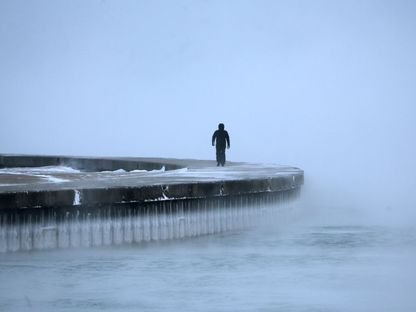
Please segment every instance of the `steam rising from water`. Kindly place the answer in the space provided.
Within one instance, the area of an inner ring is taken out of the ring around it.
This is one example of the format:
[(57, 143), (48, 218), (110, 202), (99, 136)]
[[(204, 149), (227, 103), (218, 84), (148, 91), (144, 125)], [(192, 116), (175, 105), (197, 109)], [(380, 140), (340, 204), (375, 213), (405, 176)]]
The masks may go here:
[(324, 213), (316, 213), (313, 221), (305, 215), (309, 207), (298, 202), (280, 210), (279, 217), (272, 222), (268, 218), (259, 226), (248, 230), (217, 234), (197, 238), (146, 243), (140, 245), (80, 250), (11, 254), (0, 255), (0, 309), (10, 310), (75, 311), (100, 311), (104, 310), (143, 311), (251, 311), (255, 310), (310, 311), (375, 311), (389, 311), (414, 312), (416, 305), (413, 294), (416, 284), (416, 274), (413, 269), (416, 258), (416, 231), (415, 227), (370, 225), (354, 225), (354, 218), (333, 220)]

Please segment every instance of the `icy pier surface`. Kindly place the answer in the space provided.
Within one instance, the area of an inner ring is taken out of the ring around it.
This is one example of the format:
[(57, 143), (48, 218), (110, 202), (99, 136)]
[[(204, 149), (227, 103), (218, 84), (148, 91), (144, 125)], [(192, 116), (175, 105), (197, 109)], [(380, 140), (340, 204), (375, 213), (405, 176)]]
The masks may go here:
[(273, 204), (286, 202), (298, 196), (303, 180), (303, 170), (287, 166), (240, 163), (228, 163), (226, 167), (216, 167), (213, 161), (167, 159), (155, 158), (102, 158), (38, 156), (0, 155), (0, 252), (52, 248), (84, 247), (178, 238), (215, 233), (249, 226)]

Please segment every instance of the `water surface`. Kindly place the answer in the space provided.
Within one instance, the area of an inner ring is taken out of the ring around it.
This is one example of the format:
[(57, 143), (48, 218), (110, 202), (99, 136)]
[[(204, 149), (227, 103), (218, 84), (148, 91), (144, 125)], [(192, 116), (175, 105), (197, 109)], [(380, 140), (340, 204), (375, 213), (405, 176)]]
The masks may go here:
[(416, 228), (410, 227), (339, 225), (316, 225), (295, 223), (287, 226), (277, 225), (182, 240), (105, 248), (18, 253), (0, 255), (0, 310), (7, 311), (215, 311), (416, 311), (416, 300), (414, 294), (416, 287)]

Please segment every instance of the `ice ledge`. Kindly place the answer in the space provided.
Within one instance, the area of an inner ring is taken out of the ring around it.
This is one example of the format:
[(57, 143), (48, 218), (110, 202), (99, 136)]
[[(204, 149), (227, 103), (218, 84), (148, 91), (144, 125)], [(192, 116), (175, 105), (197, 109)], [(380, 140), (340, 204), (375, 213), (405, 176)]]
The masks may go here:
[[(263, 164), (231, 163), (222, 168), (214, 167), (212, 161), (147, 158), (88, 158), (45, 156), (34, 156), (0, 155), (0, 166), (8, 168), (12, 167), (55, 166), (72, 164), (73, 171), (67, 172), (48, 173), (52, 178), (50, 183), (45, 183), (45, 179), (35, 180), (33, 176), (25, 181), (24, 175), (7, 175), (7, 179), (0, 177), (0, 209), (10, 209), (82, 206), (168, 200), (202, 198), (221, 196), (229, 196), (253, 193), (268, 192), (277, 192), (301, 187), (303, 183), (303, 171), (295, 167)], [(96, 167), (104, 168), (106, 171), (82, 171), (80, 167), (86, 167), (87, 163), (91, 168)], [(9, 181), (15, 176), (19, 177), (20, 183), (14, 184)], [(164, 167), (166, 171), (160, 169)]]

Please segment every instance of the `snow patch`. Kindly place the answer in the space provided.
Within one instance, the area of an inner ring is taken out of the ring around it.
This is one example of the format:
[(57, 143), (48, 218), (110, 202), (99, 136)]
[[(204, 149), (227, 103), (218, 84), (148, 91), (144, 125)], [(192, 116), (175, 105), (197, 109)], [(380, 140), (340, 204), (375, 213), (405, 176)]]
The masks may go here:
[(71, 167), (65, 166), (44, 166), (42, 167), (13, 167), (0, 169), (0, 173), (17, 174), (36, 174), (47, 173), (51, 174), (56, 173), (78, 173), (81, 171)]
[(165, 166), (162, 166), (161, 169), (158, 169), (152, 170), (149, 172), (165, 172)]
[(124, 173), (127, 171), (123, 169), (118, 169), (111, 172), (118, 173)]
[(57, 183), (68, 182), (69, 180), (64, 179), (51, 176), (47, 175), (37, 175), (39, 176), (46, 179), (48, 182)]

